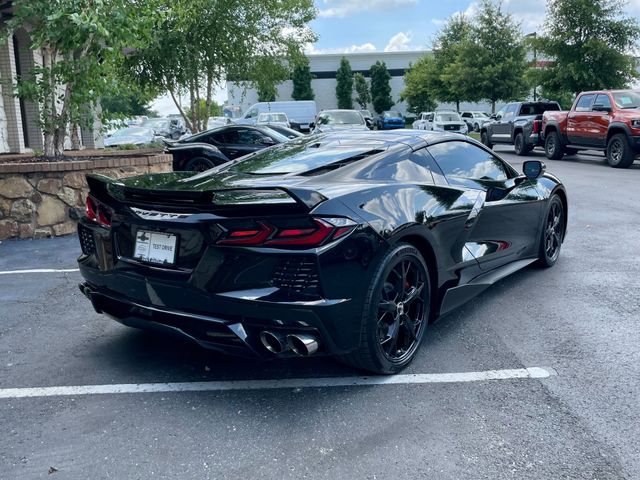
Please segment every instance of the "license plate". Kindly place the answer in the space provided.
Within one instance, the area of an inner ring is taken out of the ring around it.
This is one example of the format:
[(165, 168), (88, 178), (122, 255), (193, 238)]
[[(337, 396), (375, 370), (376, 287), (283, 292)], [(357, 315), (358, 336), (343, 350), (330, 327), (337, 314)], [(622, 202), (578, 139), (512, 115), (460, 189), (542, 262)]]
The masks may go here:
[(156, 264), (169, 265), (175, 264), (177, 241), (177, 235), (144, 230), (138, 230), (136, 234), (136, 240), (134, 258), (142, 261)]

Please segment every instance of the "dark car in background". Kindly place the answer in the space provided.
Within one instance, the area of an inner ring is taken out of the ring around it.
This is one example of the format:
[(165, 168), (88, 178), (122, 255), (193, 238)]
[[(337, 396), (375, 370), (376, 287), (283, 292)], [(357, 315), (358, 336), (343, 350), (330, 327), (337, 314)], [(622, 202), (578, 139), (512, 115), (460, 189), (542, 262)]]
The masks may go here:
[(405, 128), (405, 121), (403, 115), (398, 111), (384, 111), (376, 120), (376, 125), (377, 129), (382, 130), (387, 130), (401, 128)]
[(265, 127), (242, 125), (230, 125), (203, 132), (175, 142), (166, 142), (165, 152), (173, 154), (173, 171), (203, 171), (264, 148), (285, 142), (290, 139), (270, 128)]
[(199, 174), (175, 172), (113, 180), (100, 175), (88, 175), (87, 216), (80, 220), (78, 231), (83, 254), (77, 260), (84, 280), (79, 288), (97, 310), (128, 326), (179, 333), (203, 346), (222, 352), (260, 358), (320, 355), (333, 355), (355, 367), (382, 374), (397, 373), (414, 358), (431, 319), (454, 309), (504, 277), (532, 263), (548, 267), (558, 260), (567, 222), (567, 197), (562, 183), (537, 160), (525, 162), (522, 174), (480, 143), (457, 134), (400, 130), (392, 132), (338, 132), (299, 138)]
[(514, 145), (516, 155), (526, 155), (537, 146), (543, 146), (541, 132), (543, 113), (549, 111), (560, 111), (560, 106), (557, 102), (549, 101), (539, 101), (535, 102), (515, 102), (507, 104), (496, 114), (491, 116), (491, 120), (483, 125), (480, 130), (482, 143), (491, 149), (494, 144), (509, 144)]

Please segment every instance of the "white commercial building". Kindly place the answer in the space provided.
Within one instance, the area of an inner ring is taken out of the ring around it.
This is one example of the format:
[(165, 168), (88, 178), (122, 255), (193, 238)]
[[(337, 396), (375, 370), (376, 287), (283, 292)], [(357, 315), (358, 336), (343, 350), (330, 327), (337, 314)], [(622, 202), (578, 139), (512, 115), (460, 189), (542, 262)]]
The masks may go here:
[[(312, 85), (318, 110), (337, 108), (336, 87), (336, 72), (339, 67), (341, 58), (346, 57), (349, 62), (354, 73), (360, 72), (370, 81), (370, 68), (378, 61), (384, 62), (390, 74), (391, 97), (396, 104), (393, 108), (405, 113), (407, 108), (406, 104), (400, 101), (400, 94), (404, 87), (403, 76), (411, 64), (415, 64), (420, 57), (428, 53), (427, 51), (408, 51), (404, 52), (376, 52), (358, 53), (320, 54), (308, 55), (311, 73), (314, 77)], [(246, 87), (241, 83), (227, 81), (228, 104), (240, 105), (243, 112), (258, 100), (256, 88)], [(276, 100), (281, 101), (293, 100), (291, 96), (293, 86), (290, 80), (277, 85), (278, 94)], [(369, 109), (373, 112), (373, 108), (369, 104)], [(354, 101), (354, 109), (358, 107)]]

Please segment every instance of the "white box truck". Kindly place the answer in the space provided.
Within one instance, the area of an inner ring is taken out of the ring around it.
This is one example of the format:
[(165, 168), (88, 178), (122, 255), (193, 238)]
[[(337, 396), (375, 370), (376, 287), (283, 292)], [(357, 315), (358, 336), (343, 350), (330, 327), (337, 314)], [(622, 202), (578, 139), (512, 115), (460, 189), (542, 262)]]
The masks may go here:
[(277, 101), (275, 102), (261, 102), (254, 104), (246, 111), (242, 117), (233, 120), (236, 124), (254, 125), (260, 113), (270, 112), (279, 113), (286, 113), (292, 128), (302, 131), (309, 131), (309, 124), (313, 122), (317, 113), (315, 101)]

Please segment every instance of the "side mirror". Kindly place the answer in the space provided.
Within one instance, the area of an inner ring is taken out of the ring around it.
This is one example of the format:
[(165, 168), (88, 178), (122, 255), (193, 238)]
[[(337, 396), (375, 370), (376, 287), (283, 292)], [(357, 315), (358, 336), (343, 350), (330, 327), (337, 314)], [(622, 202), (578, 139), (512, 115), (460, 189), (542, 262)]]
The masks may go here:
[(489, 118), (493, 120), (496, 120), (497, 119), (497, 115), (495, 114), (491, 114)]
[(609, 106), (605, 106), (602, 104), (594, 104), (592, 108), (593, 111), (603, 112), (607, 112), (608, 113), (612, 111), (612, 108)]
[(527, 179), (534, 180), (539, 178), (544, 173), (546, 169), (546, 165), (542, 161), (536, 160), (528, 160), (523, 163), (523, 172)]

